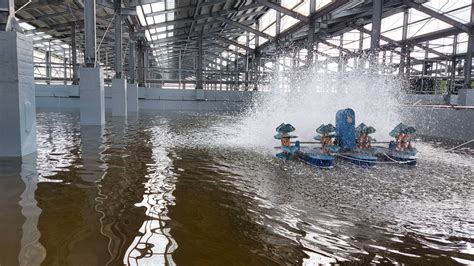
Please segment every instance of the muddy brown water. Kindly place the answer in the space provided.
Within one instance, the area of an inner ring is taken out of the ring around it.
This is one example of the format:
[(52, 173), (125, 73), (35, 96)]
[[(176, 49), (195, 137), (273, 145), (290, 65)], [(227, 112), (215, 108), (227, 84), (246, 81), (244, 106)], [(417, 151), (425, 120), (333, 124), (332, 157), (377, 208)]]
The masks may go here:
[(80, 126), (77, 112), (38, 112), (38, 153), (23, 159), (0, 159), (0, 265), (201, 265), (316, 265), (321, 264), (364, 265), (375, 263), (421, 265), (453, 265), (474, 263), (474, 165), (471, 151), (452, 152), (431, 143), (419, 143), (421, 152), (418, 166), (409, 168), (396, 165), (385, 165), (367, 169), (340, 162), (333, 170), (318, 170), (300, 163), (279, 161), (270, 153), (247, 147), (220, 145), (211, 141), (217, 134), (211, 127), (217, 123), (230, 125), (236, 115), (192, 113), (149, 113), (123, 119), (108, 117), (105, 128)]

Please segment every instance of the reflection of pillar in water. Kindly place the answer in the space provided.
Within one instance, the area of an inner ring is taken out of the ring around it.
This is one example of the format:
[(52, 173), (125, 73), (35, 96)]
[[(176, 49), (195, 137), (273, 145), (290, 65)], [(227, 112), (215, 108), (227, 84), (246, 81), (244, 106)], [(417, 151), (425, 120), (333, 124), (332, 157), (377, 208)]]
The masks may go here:
[(21, 177), (26, 186), (25, 190), (21, 195), (21, 200), (19, 203), (22, 208), (22, 214), (26, 219), (22, 227), (23, 231), (21, 242), (21, 249), (19, 255), (19, 259), (20, 265), (40, 265), (46, 256), (46, 250), (39, 241), (41, 234), (38, 229), (38, 221), (42, 210), (37, 206), (37, 202), (35, 198), (35, 193), (37, 188), (38, 176), (36, 165), (36, 155), (31, 155), (22, 158)]
[(46, 251), (39, 241), (40, 233), (37, 226), (41, 211), (36, 204), (35, 194), (37, 186), (38, 178), (36, 167), (36, 153), (22, 158), (4, 159), (0, 160), (0, 173), (2, 173), (0, 180), (0, 208), (2, 211), (2, 216), (0, 220), (0, 228), (2, 228), (2, 236), (0, 239), (0, 250), (2, 251), (0, 257), (0, 265), (40, 265), (46, 256)]
[(81, 179), (84, 181), (94, 183), (100, 181), (103, 177), (105, 175), (104, 164), (102, 160), (102, 156), (104, 137), (104, 128), (101, 126), (86, 126), (82, 125), (80, 130), (81, 134), (81, 149), (83, 169), (84, 170), (81, 175)]

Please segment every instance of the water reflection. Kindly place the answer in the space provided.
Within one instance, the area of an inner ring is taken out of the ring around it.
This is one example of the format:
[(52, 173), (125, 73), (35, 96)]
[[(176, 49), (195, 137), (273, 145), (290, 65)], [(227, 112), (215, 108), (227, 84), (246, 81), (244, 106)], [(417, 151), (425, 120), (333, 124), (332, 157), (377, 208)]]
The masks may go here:
[(168, 211), (168, 206), (173, 205), (175, 200), (172, 194), (175, 189), (175, 176), (172, 170), (172, 160), (170, 156), (170, 145), (172, 145), (171, 134), (168, 130), (166, 120), (162, 120), (160, 124), (153, 127), (149, 130), (150, 138), (149, 144), (152, 150), (152, 163), (147, 164), (148, 168), (146, 178), (144, 185), (145, 189), (142, 201), (134, 205), (137, 207), (142, 207), (146, 208), (145, 214), (148, 218), (143, 223), (139, 230), (139, 235), (135, 237), (132, 243), (128, 248), (125, 255), (123, 263), (129, 265), (175, 265), (171, 255), (178, 245), (176, 243), (170, 234)]
[(38, 173), (36, 169), (36, 162), (37, 158), (36, 153), (22, 158), (0, 159), (0, 210), (2, 210), (2, 216), (0, 220), (0, 227), (2, 230), (2, 236), (0, 239), (0, 265), (40, 265), (46, 256), (46, 250), (39, 241), (40, 235), (38, 228), (38, 220), (41, 213), (41, 209), (37, 205), (35, 194), (37, 188), (38, 178)]
[(37, 121), (38, 165), (38, 170), (40, 177), (39, 182), (62, 182), (61, 175), (57, 175), (62, 171), (65, 177), (67, 172), (71, 171), (74, 164), (79, 159), (79, 136), (77, 120), (77, 115), (70, 113), (42, 112), (38, 114)]

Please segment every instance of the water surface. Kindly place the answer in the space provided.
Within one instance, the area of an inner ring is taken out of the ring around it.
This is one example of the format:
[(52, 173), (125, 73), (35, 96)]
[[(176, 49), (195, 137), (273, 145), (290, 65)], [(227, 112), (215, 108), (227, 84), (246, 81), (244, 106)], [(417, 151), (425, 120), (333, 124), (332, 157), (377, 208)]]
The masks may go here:
[(474, 263), (474, 178), (473, 153), (468, 149), (451, 152), (438, 143), (417, 143), (421, 152), (418, 166), (410, 168), (393, 165), (382, 165), (369, 169), (340, 162), (333, 170), (319, 170), (303, 164), (275, 159), (271, 147), (265, 148), (241, 141), (234, 135), (226, 135), (225, 127), (232, 127), (238, 117), (232, 114), (200, 113), (145, 113), (126, 119), (108, 117), (106, 127), (80, 127), (77, 112), (38, 112), (38, 153), (23, 160), (0, 160), (0, 201), (2, 237), (0, 241), (0, 265), (160, 265), (253, 265), (302, 264), (311, 265), (336, 263), (349, 264), (390, 263), (454, 265)]

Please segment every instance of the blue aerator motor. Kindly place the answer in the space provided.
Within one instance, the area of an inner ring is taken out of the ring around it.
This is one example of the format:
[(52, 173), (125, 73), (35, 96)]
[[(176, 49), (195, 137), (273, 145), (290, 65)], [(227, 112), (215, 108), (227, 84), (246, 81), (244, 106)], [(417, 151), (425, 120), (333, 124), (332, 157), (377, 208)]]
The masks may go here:
[(338, 143), (342, 150), (353, 150), (356, 146), (356, 141), (355, 118), (355, 113), (353, 109), (348, 108), (340, 110), (336, 113), (336, 139)]

